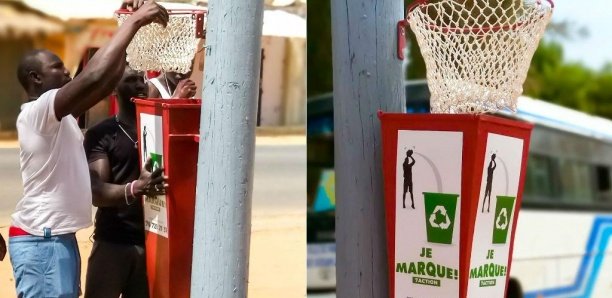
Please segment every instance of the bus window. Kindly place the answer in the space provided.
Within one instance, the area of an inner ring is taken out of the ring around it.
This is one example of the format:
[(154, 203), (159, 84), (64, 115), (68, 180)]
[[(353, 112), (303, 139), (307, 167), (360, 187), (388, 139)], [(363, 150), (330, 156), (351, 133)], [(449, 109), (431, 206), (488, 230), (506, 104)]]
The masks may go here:
[(558, 187), (557, 169), (558, 165), (554, 159), (548, 156), (536, 154), (532, 154), (529, 158), (527, 165), (527, 170), (525, 182), (524, 192), (526, 200), (555, 200)]
[(585, 163), (569, 160), (562, 160), (559, 167), (561, 179), (561, 187), (562, 185), (561, 197), (564, 202), (583, 204), (592, 204), (594, 201), (593, 185), (591, 175), (591, 168)]
[(606, 166), (596, 166), (596, 171), (595, 176), (596, 174), (597, 190), (597, 197), (598, 201), (605, 202), (612, 202), (612, 185), (611, 181), (610, 168)]

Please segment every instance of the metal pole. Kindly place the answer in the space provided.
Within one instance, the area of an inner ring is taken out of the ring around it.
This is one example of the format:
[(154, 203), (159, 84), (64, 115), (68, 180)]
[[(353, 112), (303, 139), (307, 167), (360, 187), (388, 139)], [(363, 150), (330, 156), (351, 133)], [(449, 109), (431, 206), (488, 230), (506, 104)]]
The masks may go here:
[(263, 16), (263, 0), (209, 0), (208, 5), (209, 13), (207, 26), (205, 76), (203, 80), (203, 97), (200, 126), (200, 137), (196, 194), (191, 290), (191, 297), (247, 297), (251, 224), (251, 215), (255, 137)]
[(379, 109), (386, 112), (401, 112), (404, 95), (401, 61), (396, 58), (396, 23), (403, 18), (403, 1), (391, 0), (338, 0), (331, 2), (332, 29), (335, 151), (336, 190), (336, 220), (337, 296), (341, 298), (367, 297), (378, 298), (388, 297), (388, 283), (382, 171), (380, 124), (376, 114)]

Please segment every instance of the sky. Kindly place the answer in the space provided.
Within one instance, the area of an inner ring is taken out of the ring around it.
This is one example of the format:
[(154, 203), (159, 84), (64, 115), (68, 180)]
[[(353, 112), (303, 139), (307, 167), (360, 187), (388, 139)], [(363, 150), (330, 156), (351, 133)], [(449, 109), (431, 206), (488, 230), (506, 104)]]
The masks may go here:
[(553, 22), (564, 21), (568, 21), (575, 25), (584, 27), (590, 34), (586, 37), (574, 37), (569, 40), (560, 40), (564, 47), (564, 56), (566, 61), (572, 61), (581, 62), (587, 66), (594, 69), (599, 69), (607, 62), (612, 62), (612, 1), (608, 0), (559, 0), (555, 2), (555, 9), (553, 13)]

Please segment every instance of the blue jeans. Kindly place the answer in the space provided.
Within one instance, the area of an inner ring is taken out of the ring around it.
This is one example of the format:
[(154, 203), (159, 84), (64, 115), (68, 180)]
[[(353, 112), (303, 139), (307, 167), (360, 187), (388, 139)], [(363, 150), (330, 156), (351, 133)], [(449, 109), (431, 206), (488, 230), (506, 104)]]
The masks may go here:
[(31, 236), (23, 236), (9, 237), (9, 252), (16, 284), (17, 296), (21, 298), (55, 297), (70, 298), (79, 296), (80, 274), (80, 256), (75, 234), (66, 234), (49, 237)]

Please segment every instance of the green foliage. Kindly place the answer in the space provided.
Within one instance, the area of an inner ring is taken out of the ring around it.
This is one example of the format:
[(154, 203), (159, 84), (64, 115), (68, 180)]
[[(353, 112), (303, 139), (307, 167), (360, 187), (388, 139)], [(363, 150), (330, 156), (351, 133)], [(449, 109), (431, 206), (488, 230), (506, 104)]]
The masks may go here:
[(424, 59), (421, 54), (420, 49), (416, 41), (416, 37), (412, 31), (408, 29), (407, 40), (407, 45), (409, 48), (408, 60), (409, 64), (406, 70), (406, 79), (421, 79), (426, 78), (426, 68)]
[(307, 7), (307, 13), (308, 17), (307, 26), (307, 95), (308, 97), (329, 92), (333, 90), (332, 54), (331, 33), (331, 9), (330, 0), (317, 0), (313, 1), (309, 1)]
[[(420, 52), (420, 49), (416, 41), (416, 37), (412, 31), (407, 27), (407, 41), (406, 43), (408, 47), (408, 56), (407, 58), (409, 63), (406, 70), (406, 79), (422, 79), (426, 78), (426, 68), (424, 60)], [(405, 5), (404, 5), (407, 9), (414, 0), (404, 0)]]
[(605, 117), (612, 118), (612, 89), (608, 87), (612, 85), (612, 66), (608, 66), (599, 71), (590, 69), (579, 63), (563, 61), (563, 48), (558, 42), (550, 41), (542, 41), (535, 53), (531, 63), (527, 78), (524, 85), (524, 95), (545, 100), (564, 106)]
[(589, 98), (593, 107), (593, 113), (607, 118), (612, 119), (612, 64), (608, 64), (595, 78), (589, 91)]

